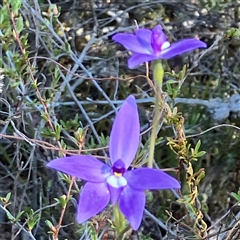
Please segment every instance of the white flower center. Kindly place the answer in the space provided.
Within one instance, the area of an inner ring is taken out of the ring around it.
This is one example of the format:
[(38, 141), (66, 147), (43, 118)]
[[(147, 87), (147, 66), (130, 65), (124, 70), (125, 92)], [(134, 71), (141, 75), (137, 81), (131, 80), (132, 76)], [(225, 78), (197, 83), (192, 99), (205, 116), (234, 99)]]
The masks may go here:
[(162, 50), (167, 49), (170, 45), (171, 44), (167, 41), (166, 41), (162, 44), (161, 49)]
[(117, 188), (125, 187), (127, 184), (127, 180), (122, 176), (117, 177), (114, 175), (112, 175), (107, 178), (107, 183), (112, 186), (112, 187)]

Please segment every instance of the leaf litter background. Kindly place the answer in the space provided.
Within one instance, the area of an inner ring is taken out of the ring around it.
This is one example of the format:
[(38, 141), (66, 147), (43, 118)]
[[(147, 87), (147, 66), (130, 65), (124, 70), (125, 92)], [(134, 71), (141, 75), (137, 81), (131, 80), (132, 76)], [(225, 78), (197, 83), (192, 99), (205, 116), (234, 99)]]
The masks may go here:
[[(202, 142), (201, 149), (207, 151), (206, 155), (194, 164), (195, 173), (201, 168), (205, 168), (206, 174), (200, 185), (199, 196), (205, 220), (210, 228), (208, 239), (228, 239), (230, 231), (235, 228), (240, 216), (236, 200), (231, 197), (230, 192), (238, 192), (240, 176), (240, 142), (239, 138), (240, 112), (239, 54), (240, 40), (237, 34), (229, 36), (227, 31), (233, 28), (239, 28), (240, 5), (237, 1), (92, 1), (53, 1), (61, 10), (45, 1), (23, 1), (20, 12), (24, 19), (25, 25), (21, 35), (28, 33), (27, 39), (29, 47), (26, 49), (34, 77), (37, 81), (39, 93), (32, 85), (31, 74), (27, 68), (18, 43), (11, 38), (1, 38), (2, 67), (5, 75), (1, 96), (0, 182), (0, 196), (4, 197), (11, 191), (11, 203), (7, 208), (14, 217), (21, 211), (26, 211), (20, 218), (18, 224), (14, 224), (8, 219), (4, 210), (0, 208), (0, 239), (50, 239), (48, 233), (47, 219), (57, 226), (61, 210), (54, 200), (67, 192), (67, 184), (58, 178), (57, 174), (45, 167), (46, 162), (59, 156), (58, 150), (64, 146), (63, 142), (76, 154), (81, 146), (85, 150), (97, 148), (96, 151), (89, 150), (94, 155), (107, 156), (107, 139), (118, 105), (130, 94), (134, 94), (139, 100), (139, 111), (141, 118), (142, 132), (148, 128), (152, 118), (152, 91), (144, 76), (146, 67), (142, 66), (130, 71), (127, 66), (128, 51), (111, 40), (112, 35), (120, 31), (132, 31), (136, 28), (135, 21), (142, 27), (151, 28), (160, 22), (171, 41), (189, 37), (196, 37), (208, 43), (208, 50), (188, 54), (169, 60), (166, 69), (178, 72), (187, 64), (188, 70), (186, 79), (175, 102), (185, 119), (185, 133), (194, 146), (200, 138)], [(148, 197), (147, 209), (155, 216), (166, 222), (168, 218), (165, 209), (170, 210), (179, 221), (176, 225), (171, 219), (166, 225), (168, 229), (174, 232), (176, 236), (166, 233), (149, 215), (145, 216), (140, 231), (131, 233), (130, 239), (197, 239), (195, 235), (184, 226), (186, 212), (175, 201), (171, 192), (156, 192)], [(90, 235), (86, 228), (74, 223), (76, 201), (69, 202), (58, 239), (88, 239)], [(165, 137), (174, 135), (170, 126), (163, 125), (160, 134), (164, 138), (156, 148), (156, 161), (161, 168), (177, 167), (176, 157), (166, 145)], [(105, 211), (91, 223), (98, 233), (103, 232), (102, 239), (114, 239), (105, 227), (110, 225), (106, 220), (109, 216), (109, 211)], [(41, 215), (32, 233), (34, 238), (25, 232), (27, 215), (31, 209)], [(82, 126), (86, 133), (84, 146), (80, 145), (73, 138), (78, 128)], [(51, 130), (49, 123), (55, 126), (62, 125), (59, 141), (62, 146), (57, 143), (56, 136)], [(72, 193), (76, 200), (82, 183), (77, 181)], [(143, 143), (150, 136), (146, 133), (143, 137)], [(47, 25), (43, 18), (48, 18), (51, 24)], [(9, 41), (8, 52), (3, 46)], [(44, 115), (44, 105), (47, 109), (48, 116)], [(239, 239), (237, 233), (230, 239)], [(222, 235), (217, 232), (226, 230)], [(172, 205), (167, 199), (172, 199)]]

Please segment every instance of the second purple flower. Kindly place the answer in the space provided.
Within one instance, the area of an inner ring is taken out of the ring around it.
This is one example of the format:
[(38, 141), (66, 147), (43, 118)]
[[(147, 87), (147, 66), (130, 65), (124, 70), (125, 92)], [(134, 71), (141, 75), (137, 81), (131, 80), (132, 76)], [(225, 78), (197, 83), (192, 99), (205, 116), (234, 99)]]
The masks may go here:
[(138, 29), (135, 34), (125, 33), (119, 33), (113, 36), (113, 40), (121, 44), (134, 54), (129, 58), (128, 62), (128, 66), (130, 69), (134, 68), (140, 64), (151, 61), (159, 59), (168, 59), (173, 57), (193, 50), (199, 48), (205, 48), (207, 47), (206, 43), (194, 38), (186, 39), (170, 44), (160, 25), (157, 25), (152, 31), (148, 29)]

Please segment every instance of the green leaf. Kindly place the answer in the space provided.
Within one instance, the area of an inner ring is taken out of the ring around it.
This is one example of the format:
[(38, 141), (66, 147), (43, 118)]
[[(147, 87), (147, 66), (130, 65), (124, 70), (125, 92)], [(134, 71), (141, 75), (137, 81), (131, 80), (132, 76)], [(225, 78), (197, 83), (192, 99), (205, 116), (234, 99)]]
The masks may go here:
[(231, 192), (231, 194), (239, 203), (240, 201), (240, 195), (237, 194), (233, 192)]
[(6, 200), (8, 203), (11, 197), (11, 192), (9, 192), (6, 196)]
[(201, 145), (201, 140), (199, 140), (196, 145), (195, 148), (195, 152), (197, 153)]
[(65, 208), (69, 200), (72, 196), (71, 195), (68, 199), (66, 195), (63, 195), (59, 197), (59, 203), (61, 204), (62, 208)]
[(178, 82), (178, 81), (171, 79), (167, 81), (167, 84), (177, 84)]
[(97, 240), (98, 238), (98, 236), (96, 235), (98, 235), (94, 227), (91, 226), (89, 230), (91, 231), (89, 231), (91, 235), (91, 239), (93, 240)]
[(50, 229), (52, 231), (48, 231), (48, 233), (55, 234), (56, 232), (56, 228), (54, 226), (49, 220), (45, 220), (45, 222)]
[(6, 213), (9, 220), (13, 222), (15, 222), (15, 219), (11, 213), (7, 211)]
[(11, 87), (16, 88), (14, 87), (18, 87), (21, 83), (21, 81), (16, 81), (18, 82), (11, 83)]
[(24, 27), (23, 19), (22, 16), (19, 16), (16, 21), (16, 28), (18, 33), (20, 34), (22, 31)]
[(48, 122), (48, 115), (46, 113), (42, 112), (41, 115), (42, 118), (47, 122)]
[[(7, 22), (9, 23), (10, 18), (7, 10), (6, 6), (2, 6), (4, 7), (1, 7), (0, 12), (0, 24), (3, 24)], [(10, 24), (8, 24), (9, 26), (10, 28)], [(6, 25), (5, 26), (6, 28)]]
[(25, 211), (22, 211), (18, 213), (15, 219), (15, 221), (19, 221), (20, 218), (24, 212)]
[(71, 53), (71, 46), (67, 41), (65, 44), (65, 49), (67, 53)]
[(59, 72), (58, 68), (55, 68), (54, 71), (54, 75), (52, 83), (52, 87), (55, 89), (56, 88), (60, 78), (61, 77)]
[(49, 220), (45, 220), (45, 222), (50, 229), (51, 227), (52, 229), (53, 225)]
[(62, 149), (66, 149), (67, 147), (67, 146), (63, 139), (62, 140), (61, 138), (60, 143), (62, 147)]
[(184, 76), (185, 78), (186, 72), (186, 68), (187, 70), (186, 63), (183, 67), (183, 68), (179, 73), (179, 80), (183, 80)]
[(201, 151), (199, 152), (194, 156), (198, 158), (199, 157), (201, 157), (206, 154), (206, 151)]
[(53, 131), (48, 127), (46, 127), (46, 128), (42, 130), (41, 135), (42, 133), (42, 136), (48, 137), (52, 137), (56, 138), (56, 133)]
[(59, 140), (61, 135), (62, 127), (61, 125), (57, 124), (55, 126), (55, 135), (57, 140)]
[(11, 3), (12, 10), (15, 15), (18, 15), (18, 12), (21, 6), (22, 2), (22, 0), (9, 0), (10, 5)]

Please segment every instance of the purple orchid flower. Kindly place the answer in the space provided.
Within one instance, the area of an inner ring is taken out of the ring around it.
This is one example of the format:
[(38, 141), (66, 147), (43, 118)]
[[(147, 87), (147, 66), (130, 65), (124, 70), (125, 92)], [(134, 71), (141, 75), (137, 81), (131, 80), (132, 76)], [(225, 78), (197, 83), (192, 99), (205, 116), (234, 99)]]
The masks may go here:
[(138, 29), (135, 34), (123, 33), (119, 33), (113, 36), (113, 40), (121, 44), (133, 53), (133, 56), (130, 57), (128, 61), (128, 67), (131, 69), (142, 63), (147, 62), (158, 59), (168, 59), (173, 57), (193, 50), (197, 48), (206, 48), (207, 44), (197, 39), (185, 39), (172, 44), (169, 43), (167, 37), (164, 33), (160, 25), (157, 25), (152, 31), (148, 29)]
[(140, 127), (137, 106), (134, 96), (129, 96), (125, 101), (117, 115), (113, 125), (110, 137), (109, 149), (112, 166), (106, 164), (89, 155), (82, 155), (59, 158), (49, 162), (47, 166), (54, 169), (87, 181), (82, 190), (79, 201), (77, 213), (77, 221), (81, 223), (96, 215), (105, 208), (111, 199), (113, 205), (118, 203), (120, 211), (122, 212), (134, 230), (138, 229), (140, 225), (144, 209), (146, 196), (144, 190), (151, 189), (169, 189), (174, 188), (179, 189), (180, 185), (178, 181), (161, 170), (146, 168), (140, 168), (133, 170), (127, 170), (134, 158), (138, 148), (140, 136)]

